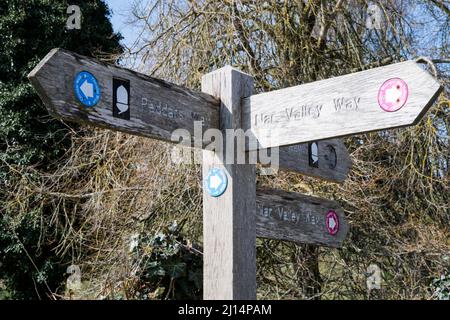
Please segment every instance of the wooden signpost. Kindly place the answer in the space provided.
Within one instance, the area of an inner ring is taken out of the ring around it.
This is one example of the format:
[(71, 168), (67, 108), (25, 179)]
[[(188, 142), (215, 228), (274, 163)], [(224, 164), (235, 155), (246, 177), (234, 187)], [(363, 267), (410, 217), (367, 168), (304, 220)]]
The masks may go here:
[[(170, 142), (175, 129), (184, 129), (195, 138), (194, 121), (202, 121), (202, 132), (208, 129), (233, 130), (250, 130), (250, 136), (258, 141), (255, 146), (248, 147), (247, 151), (281, 146), (279, 153), (279, 165), (282, 170), (290, 170), (335, 182), (343, 182), (352, 164), (343, 142), (335, 137), (415, 124), (436, 99), (442, 88), (429, 74), (410, 61), (345, 76), (252, 96), (253, 77), (230, 67), (225, 67), (202, 77), (203, 94), (122, 68), (110, 65), (60, 49), (53, 49), (29, 75), (30, 80), (51, 114), (61, 119), (129, 133)], [(343, 210), (337, 202), (279, 190), (257, 189), (255, 164), (226, 163), (215, 151), (203, 150), (204, 294), (204, 299), (256, 299), (256, 237), (335, 247), (341, 246), (349, 229)], [(202, 148), (208, 142), (202, 141)]]
[(332, 247), (340, 247), (350, 229), (342, 209), (338, 202), (302, 195), (302, 194), (270, 189), (258, 189), (256, 195), (256, 203), (257, 207), (256, 212), (257, 217), (256, 222), (256, 234), (258, 237), (325, 246)]
[(269, 148), (277, 146), (291, 145), (311, 141), (315, 141), (355, 134), (416, 124), (436, 99), (443, 88), (429, 73), (425, 71), (413, 60), (347, 75), (251, 96), (243, 101), (243, 128), (252, 130), (252, 137), (257, 140), (257, 148)]

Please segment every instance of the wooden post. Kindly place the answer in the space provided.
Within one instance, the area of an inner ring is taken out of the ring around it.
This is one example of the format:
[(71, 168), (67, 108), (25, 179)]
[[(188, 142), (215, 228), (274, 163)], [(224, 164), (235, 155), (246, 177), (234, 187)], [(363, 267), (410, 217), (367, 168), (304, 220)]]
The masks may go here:
[[(203, 196), (204, 289), (204, 300), (251, 300), (256, 299), (256, 200), (256, 173), (254, 164), (224, 164), (225, 160), (213, 151), (203, 151), (203, 179), (205, 179), (212, 168), (224, 169), (228, 179), (228, 185), (224, 194), (219, 197), (211, 197), (204, 188)], [(221, 99), (220, 114), (220, 127), (223, 133), (225, 129), (241, 129), (241, 106), (242, 98), (251, 96), (253, 87), (253, 78), (229, 66), (205, 75), (202, 79), (202, 91)], [(224, 133), (224, 146), (226, 137)]]

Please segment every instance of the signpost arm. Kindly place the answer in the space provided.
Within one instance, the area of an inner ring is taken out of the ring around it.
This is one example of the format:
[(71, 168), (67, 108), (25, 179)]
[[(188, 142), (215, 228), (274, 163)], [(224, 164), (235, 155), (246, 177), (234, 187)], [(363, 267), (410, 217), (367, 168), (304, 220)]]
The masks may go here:
[[(228, 187), (220, 197), (213, 197), (204, 190), (203, 195), (204, 291), (204, 299), (209, 300), (249, 300), (256, 299), (256, 197), (256, 179), (255, 164), (249, 164), (226, 164), (219, 154), (213, 151), (203, 151), (203, 174), (204, 180), (212, 168), (224, 169), (228, 179)], [(251, 96), (254, 78), (228, 66), (205, 75), (202, 79), (202, 91), (221, 99), (220, 114), (220, 126), (223, 133), (227, 129), (241, 129), (241, 104), (242, 98)]]
[(311, 161), (312, 154), (309, 148), (309, 144), (305, 143), (296, 145), (280, 147), (279, 152), (279, 166), (280, 170), (298, 172), (304, 175), (315, 177), (332, 182), (343, 183), (346, 179), (351, 168), (352, 164), (349, 154), (342, 140), (340, 139), (331, 139), (316, 142), (317, 148), (317, 161), (315, 166)]

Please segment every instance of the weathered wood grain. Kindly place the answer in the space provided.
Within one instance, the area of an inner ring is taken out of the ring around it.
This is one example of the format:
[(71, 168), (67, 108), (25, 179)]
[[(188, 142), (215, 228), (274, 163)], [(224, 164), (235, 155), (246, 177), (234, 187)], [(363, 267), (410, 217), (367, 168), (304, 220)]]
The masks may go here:
[(310, 164), (309, 143), (282, 147), (279, 148), (279, 166), (280, 170), (298, 172), (308, 176), (315, 177), (329, 181), (341, 183), (344, 182), (352, 166), (352, 163), (346, 147), (341, 139), (333, 139), (329, 140), (324, 140), (317, 142), (318, 146), (318, 166), (316, 167)]
[[(29, 75), (29, 79), (50, 112), (54, 116), (61, 119), (158, 139), (170, 142), (172, 131), (180, 128), (188, 130), (190, 134), (194, 136), (194, 120), (203, 121), (203, 129), (219, 128), (219, 101), (208, 94), (197, 92), (117, 66), (105, 64), (95, 60), (61, 49), (53, 49)], [(101, 89), (101, 101), (94, 107), (85, 107), (78, 102), (75, 96), (73, 87), (76, 75), (82, 71), (88, 71), (96, 77)], [(130, 81), (130, 120), (121, 119), (113, 116), (113, 78)]]
[[(244, 130), (251, 129), (252, 136), (257, 142), (257, 146), (251, 149), (290, 145), (391, 128), (416, 124), (437, 98), (442, 89), (441, 85), (427, 72), (421, 69), (415, 61), (408, 61), (356, 73), (256, 95), (244, 99), (243, 122)], [(397, 111), (393, 112), (383, 111), (378, 102), (378, 96), (379, 90), (386, 81), (394, 78), (400, 78), (406, 82), (409, 94), (405, 105)]]
[[(341, 207), (336, 201), (332, 201), (280, 190), (266, 189), (262, 189), (258, 188), (257, 192), (256, 203), (257, 207), (256, 214), (256, 233), (258, 237), (265, 238), (289, 241), (299, 243), (311, 244), (332, 247), (340, 247), (350, 229), (345, 216)], [(334, 210), (337, 214), (339, 218), (339, 230), (335, 235), (331, 235), (328, 231), (326, 225), (326, 216), (329, 210)]]
[[(205, 299), (212, 300), (256, 299), (256, 204), (255, 200), (256, 192), (256, 172), (254, 164), (224, 164), (221, 156), (212, 151), (203, 150), (203, 177), (205, 178), (211, 168), (221, 168), (225, 170), (228, 177), (228, 187), (223, 195), (217, 198), (211, 197), (204, 189), (203, 196), (203, 208), (204, 280), (203, 290)], [(225, 67), (206, 75), (202, 79), (202, 91), (213, 95), (221, 100), (221, 129), (238, 129), (241, 125), (241, 98), (251, 95), (253, 87), (253, 78), (230, 67)]]

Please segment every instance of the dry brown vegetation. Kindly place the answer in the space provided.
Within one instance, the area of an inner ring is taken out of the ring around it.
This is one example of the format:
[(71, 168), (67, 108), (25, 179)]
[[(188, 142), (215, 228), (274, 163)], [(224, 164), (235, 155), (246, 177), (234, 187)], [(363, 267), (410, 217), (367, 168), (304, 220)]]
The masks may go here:
[[(258, 298), (295, 299), (311, 298), (334, 299), (360, 299), (381, 297), (387, 299), (429, 299), (433, 294), (429, 286), (431, 280), (450, 271), (449, 148), (448, 68), (438, 63), (439, 78), (447, 89), (417, 127), (351, 137), (345, 140), (354, 164), (348, 180), (340, 186), (295, 174), (280, 174), (274, 177), (258, 177), (258, 184), (337, 200), (342, 203), (351, 224), (351, 232), (341, 249), (320, 248), (269, 240), (258, 240)], [(143, 26), (141, 40), (130, 49), (128, 61), (156, 76), (198, 89), (201, 76), (228, 63), (255, 76), (257, 91), (266, 91), (339, 75), (419, 55), (448, 58), (449, 5), (448, 1), (383, 1), (382, 6), (387, 23), (385, 29), (368, 33), (365, 24), (367, 3), (363, 1), (165, 1), (151, 0), (149, 5), (136, 5), (134, 24)], [(85, 285), (83, 297), (114, 297), (119, 293), (128, 299), (134, 296), (136, 273), (128, 255), (129, 240), (134, 233), (155, 232), (176, 219), (187, 238), (194, 243), (201, 244), (202, 233), (200, 169), (195, 165), (175, 165), (170, 162), (171, 145), (109, 131), (85, 129), (72, 135), (73, 146), (52, 175), (43, 175), (32, 168), (16, 169), (23, 182), (11, 188), (8, 205), (14, 207), (19, 214), (32, 204), (27, 201), (39, 193), (42, 204), (52, 204), (52, 222), (60, 226), (56, 254), (73, 256), (73, 263), (81, 266)], [(365, 270), (372, 263), (379, 265), (383, 276), (382, 291), (368, 296)], [(428, 44), (418, 31), (432, 26), (437, 30)], [(430, 25), (417, 25), (419, 9)]]

